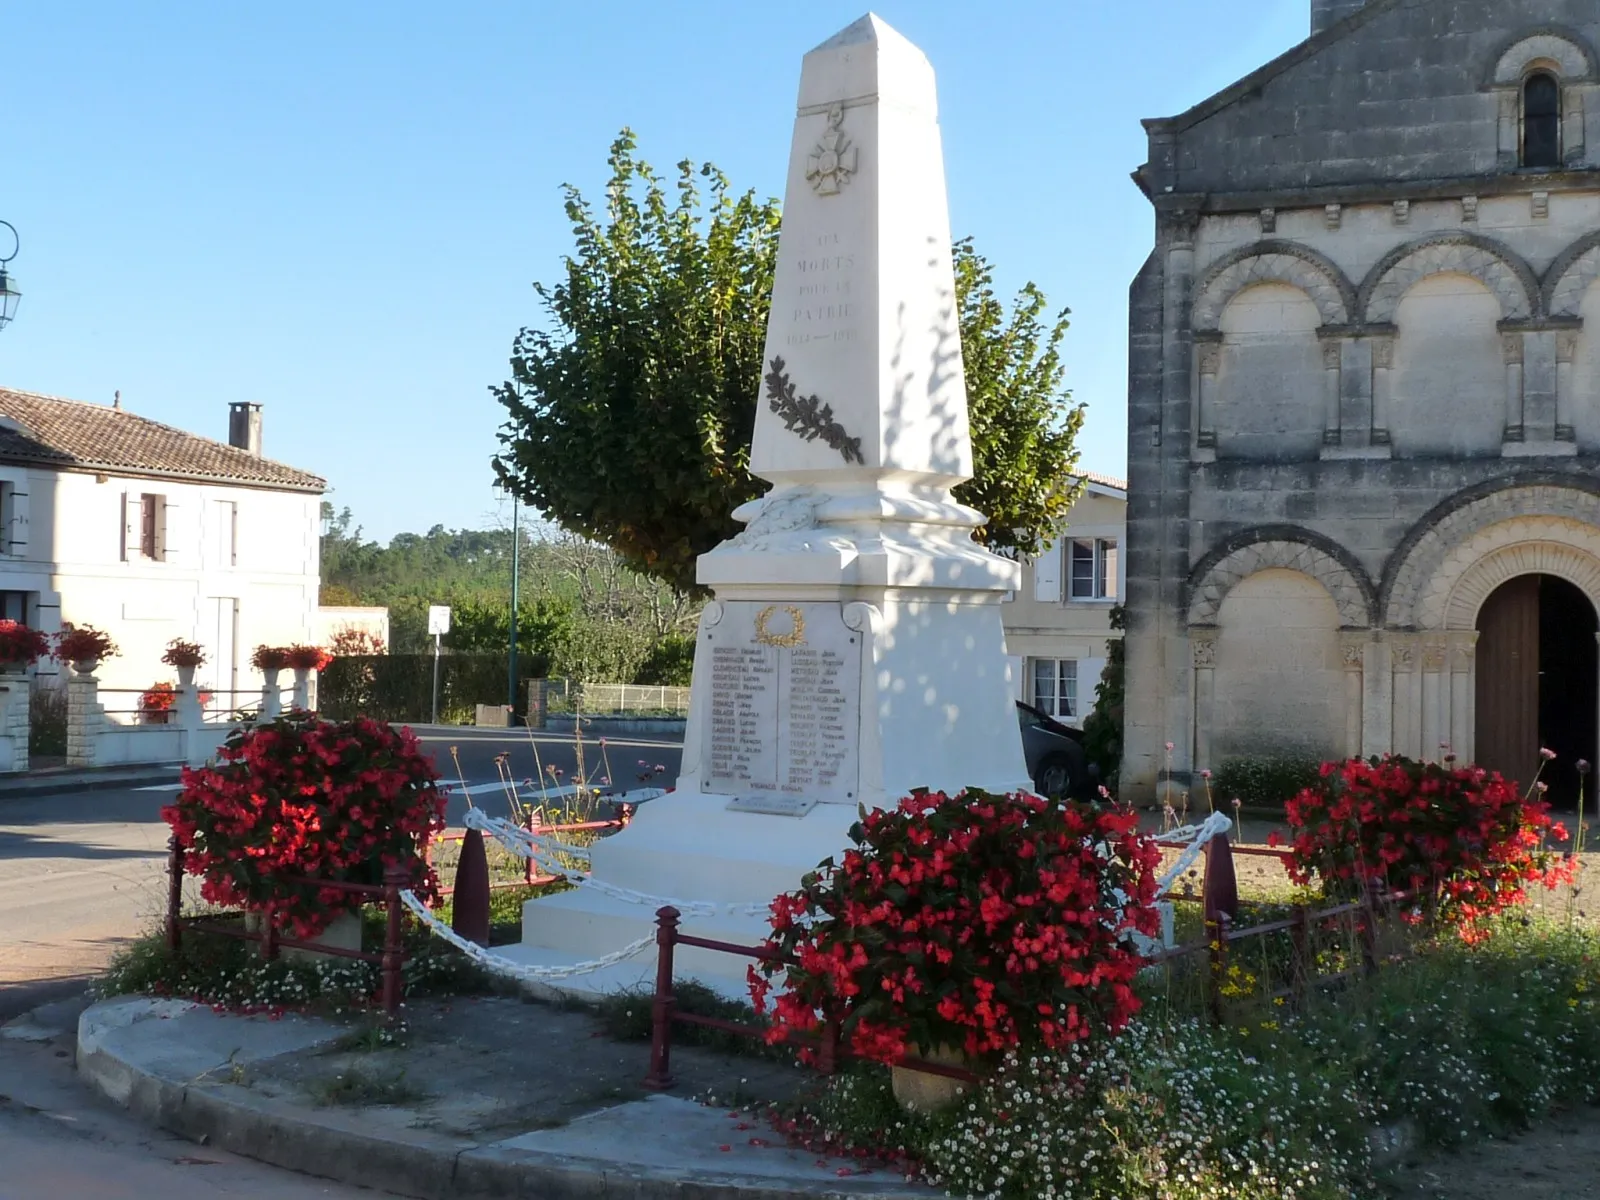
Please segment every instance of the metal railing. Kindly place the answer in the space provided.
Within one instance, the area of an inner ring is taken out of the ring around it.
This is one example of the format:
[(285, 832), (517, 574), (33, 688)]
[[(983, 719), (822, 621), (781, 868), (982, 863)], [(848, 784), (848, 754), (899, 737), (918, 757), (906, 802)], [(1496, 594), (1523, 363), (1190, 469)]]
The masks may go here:
[(530, 708), (538, 707), (547, 714), (566, 715), (580, 713), (587, 715), (649, 714), (684, 716), (689, 712), (690, 688), (661, 685), (590, 683), (561, 679), (529, 680)]

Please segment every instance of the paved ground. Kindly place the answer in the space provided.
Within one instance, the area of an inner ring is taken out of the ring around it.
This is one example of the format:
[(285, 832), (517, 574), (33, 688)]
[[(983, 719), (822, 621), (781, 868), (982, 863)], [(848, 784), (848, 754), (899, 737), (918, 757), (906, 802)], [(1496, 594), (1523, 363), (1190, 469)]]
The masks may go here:
[[(45, 998), (38, 985), (83, 979), (100, 969), (119, 945), (150, 926), (165, 909), (163, 866), (167, 834), (158, 812), (177, 788), (173, 786), (36, 797), (0, 798), (0, 967), (0, 1021)], [(459, 793), (463, 779), (474, 800), (499, 815), (505, 810), (495, 759), (504, 754), (509, 772), (518, 781), (535, 778), (539, 765), (558, 767), (569, 782), (577, 769), (578, 748), (570, 737), (516, 730), (490, 730), (454, 727), (418, 727), (416, 731), (437, 761), (442, 776)], [(602, 746), (591, 742), (582, 747), (591, 781), (610, 772), (622, 790), (637, 786), (639, 774), (670, 783), (676, 776), (681, 746), (626, 737)], [(459, 794), (452, 798), (448, 819), (458, 826), (467, 801)]]

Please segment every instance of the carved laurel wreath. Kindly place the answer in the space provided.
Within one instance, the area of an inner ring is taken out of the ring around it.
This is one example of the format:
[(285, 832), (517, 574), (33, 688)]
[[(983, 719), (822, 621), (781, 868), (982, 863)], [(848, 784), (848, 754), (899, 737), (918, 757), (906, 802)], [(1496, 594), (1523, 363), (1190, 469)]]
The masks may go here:
[(831, 405), (824, 403), (816, 396), (799, 396), (786, 371), (786, 361), (781, 357), (775, 357), (765, 378), (770, 409), (784, 419), (786, 430), (798, 433), (805, 441), (823, 440), (829, 446), (839, 452), (846, 461), (865, 465), (859, 438), (849, 437), (846, 430), (833, 418)]
[(805, 622), (804, 615), (800, 609), (791, 605), (782, 606), (782, 610), (790, 617), (792, 624), (791, 632), (784, 634), (774, 634), (768, 630), (768, 621), (780, 607), (773, 605), (765, 608), (757, 616), (755, 623), (755, 639), (758, 643), (786, 648), (794, 648), (805, 644)]

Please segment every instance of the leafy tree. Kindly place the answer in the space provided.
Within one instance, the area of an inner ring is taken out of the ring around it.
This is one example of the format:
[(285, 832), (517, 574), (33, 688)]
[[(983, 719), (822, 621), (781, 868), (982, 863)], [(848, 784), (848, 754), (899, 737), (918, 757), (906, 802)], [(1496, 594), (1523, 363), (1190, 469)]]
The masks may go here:
[[(779, 228), (776, 201), (757, 202), (753, 191), (736, 197), (716, 167), (681, 161), (671, 188), (634, 154), (635, 138), (625, 129), (613, 144), (603, 217), (573, 186), (565, 187), (565, 207), (577, 242), (560, 283), (535, 286), (548, 319), (546, 328), (522, 328), (513, 344), (511, 380), (492, 390), (509, 413), (495, 465), (501, 481), (563, 528), (614, 548), (629, 566), (692, 592), (696, 558), (740, 530), (729, 513), (764, 490), (748, 469)], [(992, 518), (978, 535), (999, 552), (1034, 552), (1074, 499), (1075, 438), (1083, 417), (1063, 389), (1059, 346), (1068, 326), (1065, 313), (1047, 321), (1045, 296), (1031, 283), (1020, 292), (1010, 315), (991, 290), (992, 270), (967, 240), (956, 246), (956, 283), (973, 431), (975, 478), (956, 493)], [(697, 177), (709, 180), (709, 204), (703, 209)]]
[[(1083, 722), (1084, 747), (1090, 761), (1099, 765), (1102, 784), (1115, 795), (1118, 786), (1123, 744), (1125, 697), (1125, 636), (1108, 639), (1107, 660), (1097, 687), (1094, 707)], [(1111, 607), (1109, 618), (1112, 630), (1125, 631), (1127, 627), (1125, 608), (1121, 604)]]

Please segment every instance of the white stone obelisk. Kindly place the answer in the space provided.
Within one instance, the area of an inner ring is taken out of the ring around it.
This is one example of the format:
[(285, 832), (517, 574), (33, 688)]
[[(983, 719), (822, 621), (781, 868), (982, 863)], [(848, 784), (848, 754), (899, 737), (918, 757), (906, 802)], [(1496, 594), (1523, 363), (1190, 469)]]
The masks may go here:
[[(955, 500), (950, 489), (972, 475), (972, 461), (933, 70), (918, 48), (870, 14), (807, 54), (803, 64), (752, 454), (752, 470), (773, 489), (735, 513), (747, 530), (699, 559), (698, 578), (716, 593), (701, 622), (681, 773), (674, 792), (643, 805), (629, 828), (594, 845), (595, 879), (653, 897), (716, 903), (719, 913), (686, 919), (686, 929), (736, 940), (759, 936), (763, 921), (742, 911), (796, 885), (804, 872), (845, 848), (859, 806), (891, 806), (914, 788), (1014, 790), (1028, 786), (1003, 641), (1000, 603), (1019, 581), (1019, 567), (978, 547), (969, 536), (984, 518)], [(632, 941), (649, 927), (651, 908), (590, 887), (526, 905), (522, 954), (536, 962), (593, 958)], [(692, 952), (679, 959), (683, 971), (737, 990), (745, 960)], [(645, 962), (569, 987), (599, 989), (639, 979), (650, 965)]]

